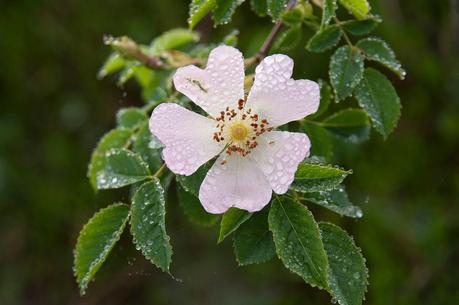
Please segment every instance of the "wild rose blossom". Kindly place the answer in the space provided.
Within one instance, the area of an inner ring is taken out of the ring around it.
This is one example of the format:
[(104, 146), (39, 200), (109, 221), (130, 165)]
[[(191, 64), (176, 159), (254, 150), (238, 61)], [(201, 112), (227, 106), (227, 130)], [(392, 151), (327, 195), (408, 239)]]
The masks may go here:
[(308, 80), (295, 80), (291, 78), (293, 70), (293, 60), (286, 55), (278, 54), (266, 57), (256, 68), (254, 83), (247, 98), (244, 94), (244, 60), (240, 51), (230, 46), (219, 46), (211, 51), (206, 68), (202, 69), (192, 65), (180, 68), (176, 72), (173, 78), (175, 88), (208, 113), (208, 118), (172, 103), (163, 103), (155, 108), (149, 122), (150, 130), (165, 146), (162, 152), (162, 156), (168, 168), (174, 173), (187, 176), (192, 174), (202, 165), (218, 155), (217, 159), (207, 174), (200, 187), (199, 198), (206, 211), (216, 214), (223, 213), (232, 206), (252, 212), (260, 210), (269, 203), (273, 191), (278, 194), (285, 194), (293, 181), (299, 162), (309, 155), (310, 141), (304, 133), (277, 131), (276, 127), (302, 118), (317, 111), (319, 105), (320, 93), (318, 83)]

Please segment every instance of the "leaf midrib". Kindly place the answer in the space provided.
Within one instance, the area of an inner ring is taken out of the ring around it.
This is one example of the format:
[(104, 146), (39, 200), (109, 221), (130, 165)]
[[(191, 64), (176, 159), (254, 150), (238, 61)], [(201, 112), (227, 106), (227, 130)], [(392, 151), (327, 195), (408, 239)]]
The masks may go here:
[[(293, 225), (293, 224), (285, 210), (283, 206), (281, 200), (280, 202), (279, 198), (276, 198), (276, 199), (279, 203), (285, 215), (295, 234), (305, 254), (309, 261), (310, 265), (312, 268), (314, 274), (315, 280), (317, 280), (317, 276), (318, 274), (320, 279), (320, 274), (317, 270), (308, 252), (302, 242), (300, 238), (298, 233)], [(321, 284), (322, 284), (321, 281), (316, 281)]]

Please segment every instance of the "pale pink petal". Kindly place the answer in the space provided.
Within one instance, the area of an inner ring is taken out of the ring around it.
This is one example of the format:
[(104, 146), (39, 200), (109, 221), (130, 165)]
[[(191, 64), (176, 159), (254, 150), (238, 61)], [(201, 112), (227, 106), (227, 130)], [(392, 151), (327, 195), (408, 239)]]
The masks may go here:
[(150, 118), (149, 125), (151, 131), (165, 146), (162, 152), (162, 156), (167, 166), (172, 172), (182, 175), (190, 175), (198, 169), (203, 164), (211, 159), (223, 149), (223, 144), (219, 144), (213, 140), (213, 134), (216, 125), (215, 121), (188, 110), (176, 104), (170, 103), (163, 103), (155, 108)]
[(270, 184), (272, 189), (278, 194), (284, 194), (288, 189), (294, 179), (294, 175), (300, 162), (309, 155), (310, 146), (310, 142), (306, 134), (280, 131), (274, 131), (262, 136), (257, 140), (259, 145), (249, 156), (257, 163), (260, 170), (264, 173)]
[(223, 213), (231, 207), (235, 207), (252, 212), (258, 211), (268, 204), (271, 198), (272, 191), (268, 181), (265, 176), (253, 161), (246, 157), (242, 157), (239, 155), (228, 156), (225, 152), (217, 160), (207, 174), (201, 185), (199, 193), (199, 198), (206, 211), (210, 213), (217, 214)]
[(236, 108), (238, 100), (244, 97), (244, 62), (242, 53), (238, 50), (232, 47), (226, 46), (219, 46), (210, 52), (206, 68), (203, 70), (195, 66), (188, 66), (177, 69), (173, 79), (176, 90), (182, 93), (212, 116), (216, 116), (227, 107)]
[(247, 107), (253, 109), (259, 116), (268, 120), (270, 126), (279, 126), (292, 121), (299, 120), (317, 111), (320, 99), (320, 91), (317, 83), (309, 80), (295, 80), (291, 79), (293, 68), (293, 60), (286, 55), (276, 54), (265, 58), (257, 67), (255, 73), (255, 80), (248, 97)]

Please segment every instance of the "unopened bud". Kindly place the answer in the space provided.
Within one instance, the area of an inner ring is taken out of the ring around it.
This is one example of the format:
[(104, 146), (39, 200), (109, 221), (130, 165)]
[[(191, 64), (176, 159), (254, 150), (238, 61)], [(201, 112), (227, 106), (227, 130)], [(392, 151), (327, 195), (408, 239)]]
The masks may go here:
[(129, 58), (135, 58), (139, 51), (139, 47), (135, 41), (134, 41), (130, 38), (126, 36), (118, 37), (109, 36), (105, 36), (104, 38), (104, 42), (105, 44), (110, 46), (120, 53), (123, 56)]

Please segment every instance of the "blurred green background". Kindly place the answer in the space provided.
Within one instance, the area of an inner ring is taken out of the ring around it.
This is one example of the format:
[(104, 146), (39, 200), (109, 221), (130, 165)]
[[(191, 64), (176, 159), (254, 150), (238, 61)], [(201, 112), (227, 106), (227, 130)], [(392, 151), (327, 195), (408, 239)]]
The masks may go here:
[[(133, 82), (122, 89), (116, 87), (114, 78), (97, 81), (96, 76), (99, 67), (110, 51), (102, 42), (103, 34), (128, 35), (145, 44), (164, 30), (186, 26), (187, 1), (175, 0), (162, 1), (150, 0), (125, 1), (117, 0), (82, 1), (74, 0), (1, 0), (0, 8), (0, 304), (220, 304), (330, 304), (330, 298), (326, 293), (305, 285), (300, 278), (291, 274), (276, 260), (266, 264), (239, 268), (234, 260), (230, 239), (221, 245), (215, 245), (217, 228), (203, 228), (190, 224), (172, 197), (168, 204), (167, 224), (174, 248), (173, 273), (182, 281), (175, 281), (146, 262), (131, 244), (128, 234), (124, 235), (84, 297), (80, 297), (72, 274), (73, 248), (80, 228), (95, 211), (125, 194), (102, 193), (94, 194), (85, 175), (90, 153), (101, 135), (114, 126), (116, 110), (121, 107), (142, 104), (138, 88)], [(385, 143), (378, 134), (372, 134), (372, 140), (356, 147), (344, 147), (335, 152), (336, 162), (355, 171), (347, 183), (353, 200), (363, 208), (364, 217), (358, 221), (338, 217), (321, 209), (312, 209), (318, 219), (331, 219), (353, 234), (367, 259), (370, 275), (370, 284), (366, 304), (459, 304), (459, 5), (457, 1), (403, 0), (371, 0), (374, 12), (382, 15), (384, 22), (376, 32), (392, 45), (409, 74), (405, 82), (392, 78), (401, 98), (403, 106), (402, 118), (395, 132)], [(268, 19), (256, 18), (246, 2), (237, 12), (234, 22), (214, 31), (208, 22), (200, 25), (204, 40), (216, 42), (233, 28), (242, 29), (239, 46), (248, 56), (253, 54), (272, 25)], [(306, 53), (304, 43), (291, 53), (295, 60), (295, 73), (298, 78), (327, 78), (328, 55)]]

